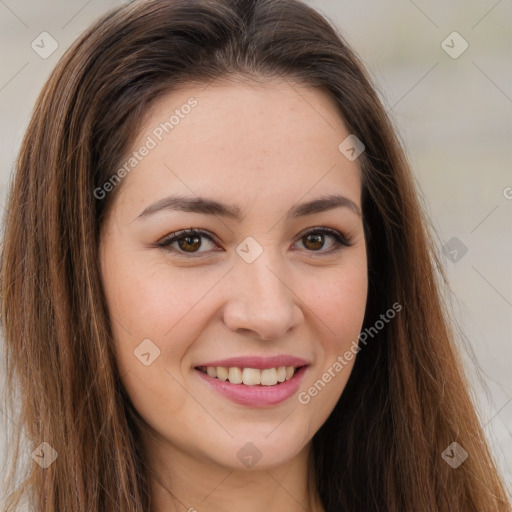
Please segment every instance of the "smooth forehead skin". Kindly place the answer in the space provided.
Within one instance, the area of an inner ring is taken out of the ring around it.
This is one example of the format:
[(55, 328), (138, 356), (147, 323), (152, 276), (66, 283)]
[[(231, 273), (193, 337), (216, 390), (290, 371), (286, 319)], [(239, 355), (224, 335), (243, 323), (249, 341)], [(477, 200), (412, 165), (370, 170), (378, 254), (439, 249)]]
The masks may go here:
[[(340, 153), (338, 146), (349, 133), (332, 100), (325, 92), (280, 80), (275, 80), (264, 85), (248, 82), (221, 81), (208, 85), (189, 86), (164, 97), (154, 103), (133, 146), (134, 151), (148, 144), (148, 135), (156, 145), (123, 179), (115, 207), (132, 221), (148, 203), (166, 195), (162, 185), (168, 182), (171, 193), (213, 197), (238, 206), (247, 214), (245, 227), (264, 236), (284, 214), (294, 203), (330, 193), (333, 185), (360, 207), (361, 188), (358, 161), (351, 162)], [(174, 125), (166, 131), (161, 127), (179, 109), (182, 116), (173, 116)], [(192, 97), (197, 103), (187, 115), (182, 112)]]

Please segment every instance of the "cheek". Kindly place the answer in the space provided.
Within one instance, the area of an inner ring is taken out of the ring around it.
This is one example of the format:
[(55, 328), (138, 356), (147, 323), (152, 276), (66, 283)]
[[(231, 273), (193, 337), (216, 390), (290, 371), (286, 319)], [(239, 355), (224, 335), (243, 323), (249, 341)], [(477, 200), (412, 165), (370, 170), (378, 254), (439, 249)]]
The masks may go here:
[(324, 350), (340, 349), (357, 337), (362, 326), (366, 305), (368, 284), (366, 262), (363, 256), (359, 262), (345, 266), (341, 269), (326, 274), (325, 278), (320, 277), (316, 279), (308, 281), (309, 297), (308, 305), (323, 323), (327, 334), (325, 343)]
[(183, 269), (170, 270), (169, 266), (145, 268), (132, 260), (124, 266), (120, 264), (116, 270), (115, 282), (111, 282), (106, 291), (112, 318), (112, 326), (115, 342), (117, 363), (121, 379), (131, 401), (142, 416), (151, 424), (171, 421), (188, 400), (183, 387), (186, 380), (184, 363), (188, 349), (204, 328), (206, 315), (204, 298), (211, 286), (210, 279), (191, 279)]
[[(219, 280), (219, 275), (214, 272), (206, 273), (197, 268), (173, 268), (166, 262), (154, 264), (139, 260), (135, 256), (117, 260), (115, 271), (110, 273), (105, 288), (115, 342), (117, 363), (123, 383), (135, 407), (149, 417), (156, 415), (155, 411), (179, 411), (187, 397), (183, 391), (190, 365), (190, 349), (211, 320), (212, 306), (209, 294)], [(149, 353), (145, 360), (154, 361), (147, 366), (136, 356)], [(169, 396), (173, 396), (172, 407), (169, 402)]]
[[(355, 362), (358, 340), (365, 315), (368, 285), (366, 259), (364, 251), (352, 254), (353, 258), (335, 270), (327, 272), (325, 277), (307, 280), (310, 300), (308, 304), (317, 319), (318, 333), (324, 333), (320, 336), (317, 354), (319, 363), (314, 373), (302, 388), (302, 395), (299, 395), (299, 402), (314, 412), (320, 424), (325, 420), (342, 394)], [(322, 399), (316, 399), (319, 394)]]
[(190, 312), (200, 303), (214, 283), (212, 276), (191, 268), (172, 268), (171, 264), (164, 263), (151, 264), (140, 255), (117, 260), (117, 264), (106, 280), (105, 287), (109, 311), (116, 321), (113, 326), (122, 340), (128, 332), (133, 339), (141, 339), (152, 336), (156, 339), (163, 339), (179, 326)]

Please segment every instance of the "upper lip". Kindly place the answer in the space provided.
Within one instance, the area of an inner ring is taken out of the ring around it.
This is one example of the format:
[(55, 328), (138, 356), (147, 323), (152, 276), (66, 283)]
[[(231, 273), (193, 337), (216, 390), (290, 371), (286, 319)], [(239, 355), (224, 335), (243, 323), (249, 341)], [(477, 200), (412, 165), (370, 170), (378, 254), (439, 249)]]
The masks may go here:
[(207, 367), (230, 367), (253, 368), (259, 369), (284, 367), (287, 366), (292, 366), (297, 367), (310, 364), (307, 360), (289, 355), (278, 355), (276, 356), (267, 357), (257, 356), (242, 356), (206, 362), (196, 365), (196, 367), (206, 366)]

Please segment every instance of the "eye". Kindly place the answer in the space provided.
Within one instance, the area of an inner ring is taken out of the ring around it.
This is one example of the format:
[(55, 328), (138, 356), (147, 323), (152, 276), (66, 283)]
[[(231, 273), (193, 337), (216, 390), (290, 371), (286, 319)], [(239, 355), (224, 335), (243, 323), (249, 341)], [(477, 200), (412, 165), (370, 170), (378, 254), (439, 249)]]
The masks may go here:
[[(216, 243), (213, 236), (201, 230), (191, 228), (189, 229), (180, 231), (173, 233), (157, 243), (158, 247), (185, 257), (199, 255), (215, 250)], [(350, 239), (338, 231), (330, 228), (315, 228), (302, 235), (299, 240), (304, 246), (307, 252), (317, 252), (321, 254), (328, 254), (333, 253), (339, 250), (343, 247), (350, 247), (352, 244)], [(332, 241), (327, 250), (322, 250), (328, 238)], [(206, 250), (199, 251), (206, 246), (202, 239), (207, 239)], [(210, 243), (212, 247), (208, 249)]]
[[(208, 250), (204, 251), (198, 251), (205, 245), (202, 241), (202, 239), (206, 239), (211, 243), (215, 245), (213, 238), (204, 231), (190, 228), (192, 229), (177, 232), (172, 234), (158, 243), (158, 246), (169, 251), (185, 254), (194, 254), (208, 252)], [(172, 245), (177, 243), (177, 247)]]
[[(316, 228), (302, 235), (302, 236), (299, 240), (308, 251), (309, 252), (319, 252), (322, 254), (328, 254), (333, 253), (339, 250), (343, 247), (350, 247), (352, 244), (350, 239), (338, 231), (330, 228)], [(328, 249), (322, 251), (325, 245), (327, 239), (335, 240), (330, 245)]]

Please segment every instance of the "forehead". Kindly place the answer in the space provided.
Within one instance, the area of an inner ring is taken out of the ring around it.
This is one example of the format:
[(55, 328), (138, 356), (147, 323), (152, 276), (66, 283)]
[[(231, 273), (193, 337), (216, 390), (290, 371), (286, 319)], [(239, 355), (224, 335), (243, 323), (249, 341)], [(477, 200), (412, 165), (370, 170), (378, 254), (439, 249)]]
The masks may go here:
[(350, 134), (332, 99), (326, 92), (284, 80), (274, 80), (264, 84), (226, 80), (208, 84), (193, 84), (170, 93), (155, 101), (146, 115), (130, 154), (146, 146), (150, 148), (123, 180), (122, 195), (128, 194), (140, 204), (163, 197), (168, 193), (180, 193), (205, 195), (234, 203), (254, 202), (257, 198), (277, 203), (287, 202), (294, 203), (308, 194), (344, 193), (360, 206), (360, 171), (357, 161), (349, 161), (338, 149), (339, 144)]

